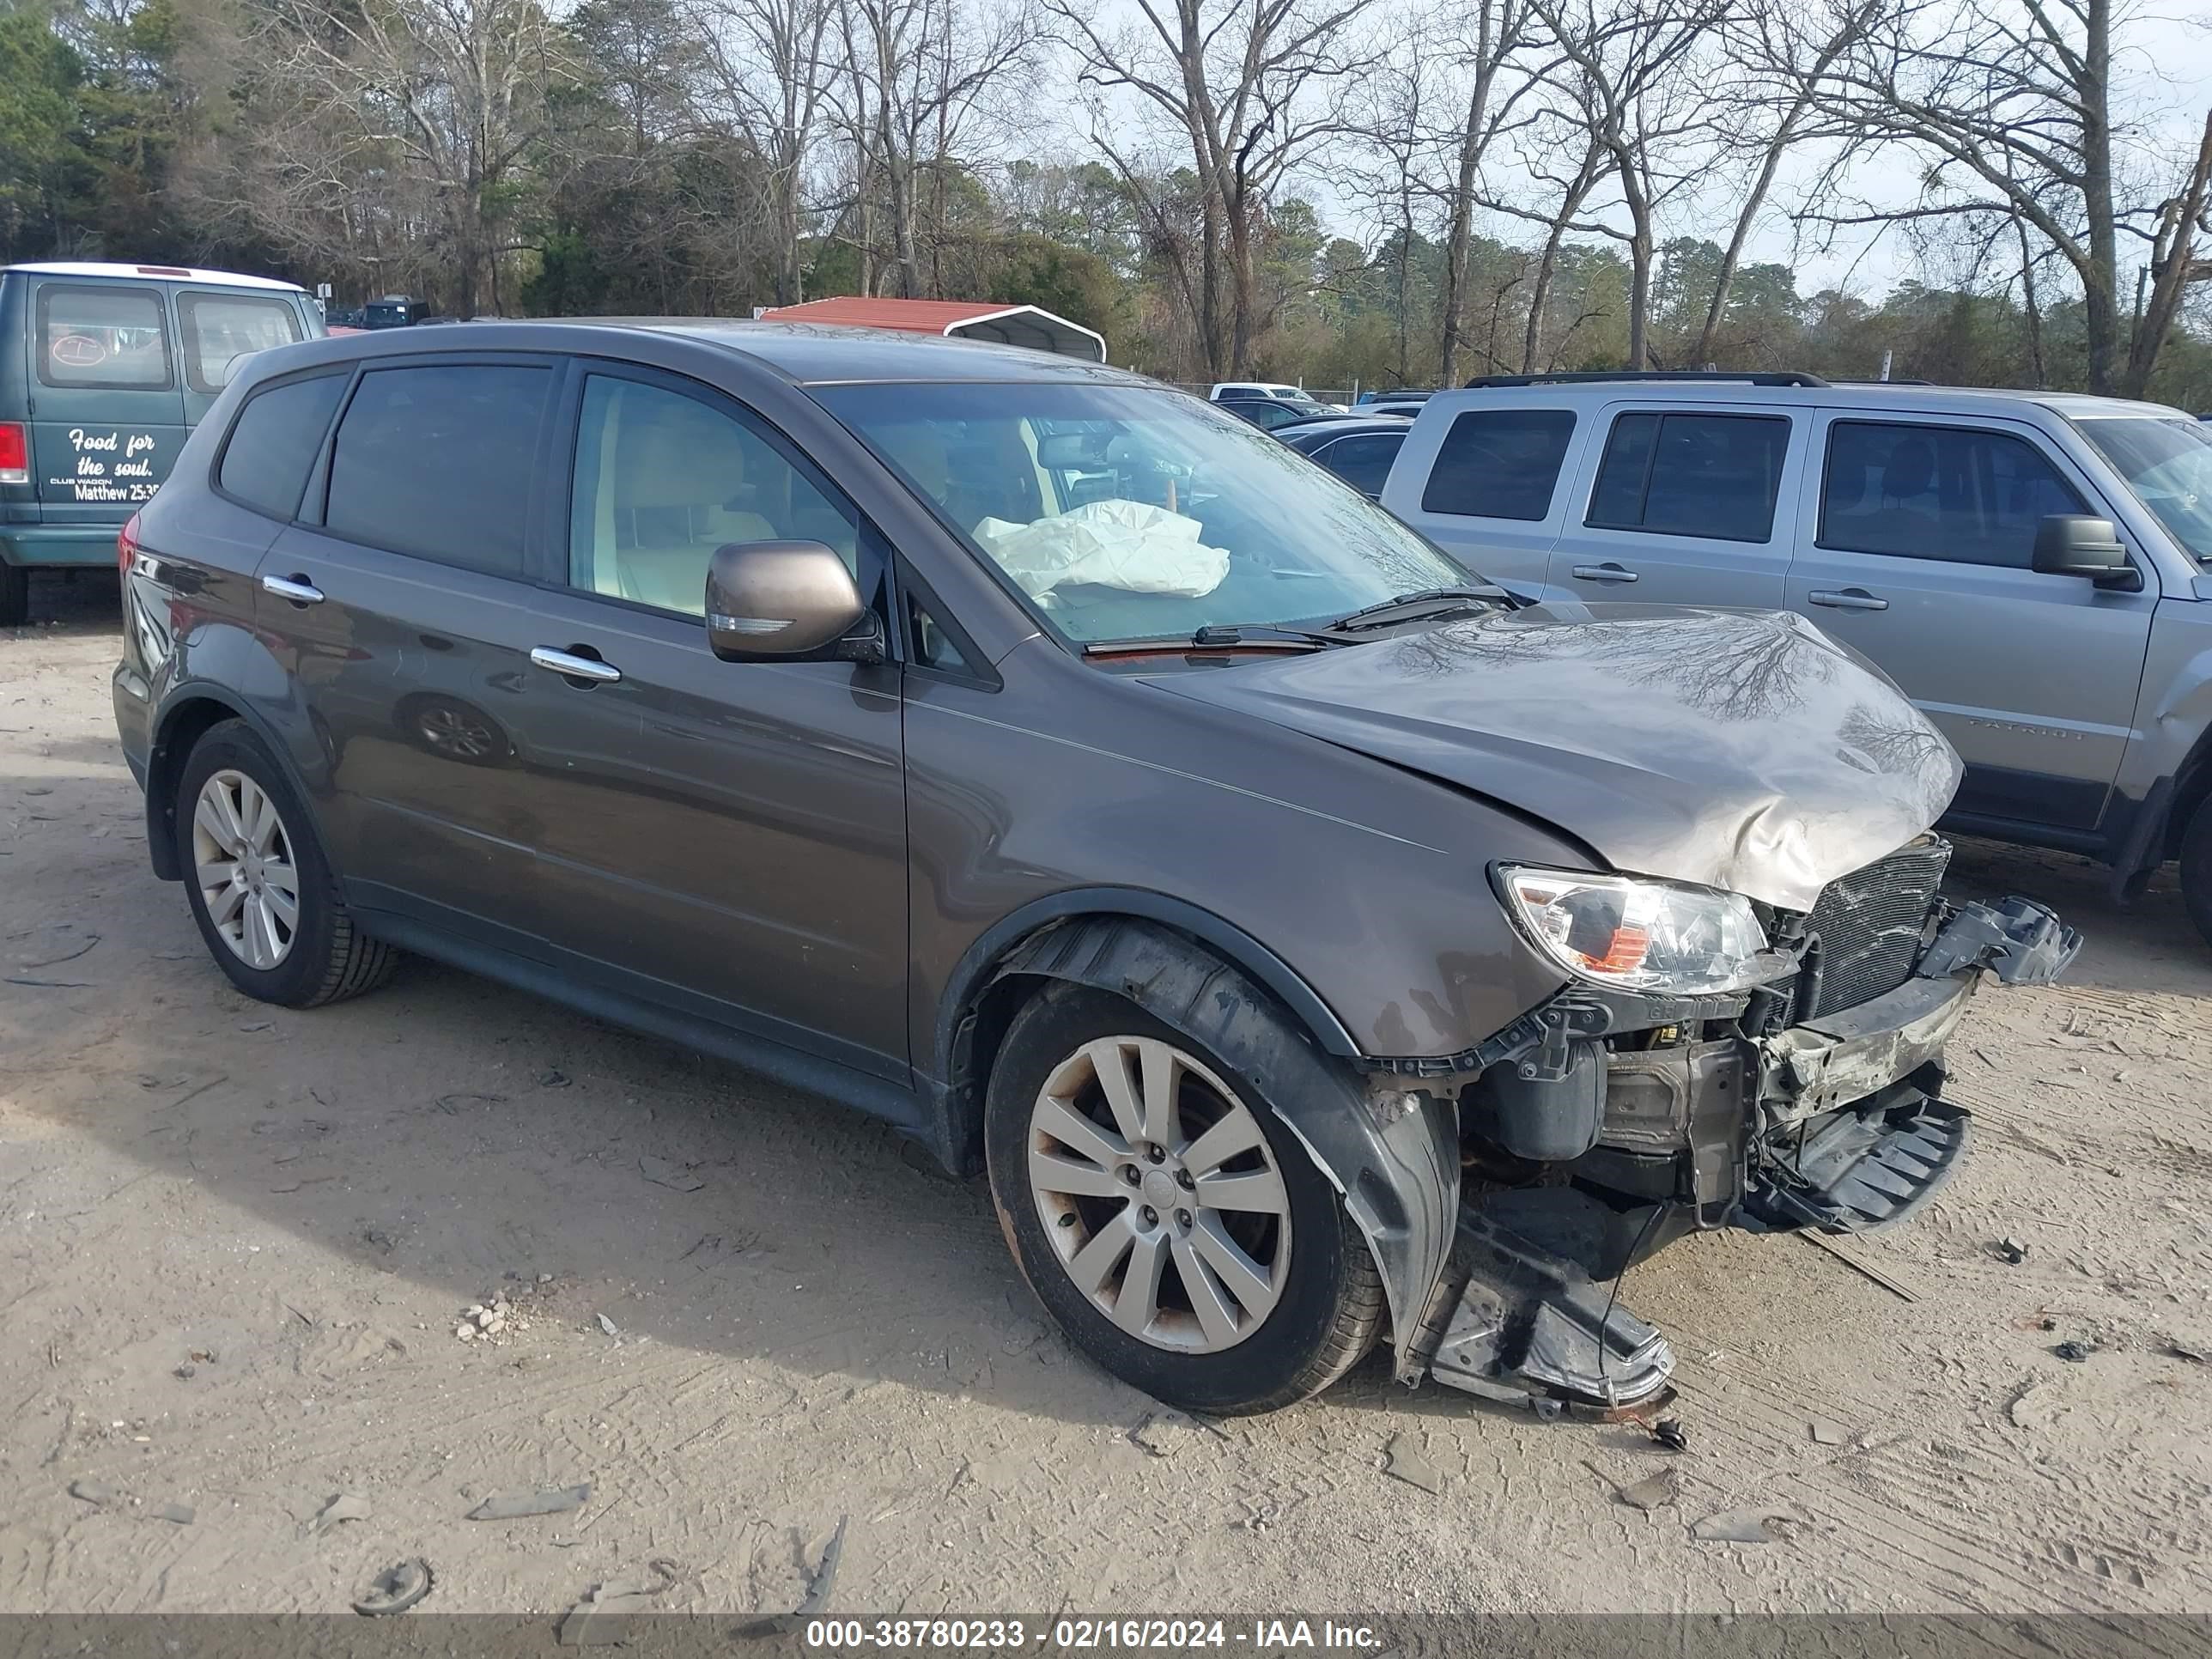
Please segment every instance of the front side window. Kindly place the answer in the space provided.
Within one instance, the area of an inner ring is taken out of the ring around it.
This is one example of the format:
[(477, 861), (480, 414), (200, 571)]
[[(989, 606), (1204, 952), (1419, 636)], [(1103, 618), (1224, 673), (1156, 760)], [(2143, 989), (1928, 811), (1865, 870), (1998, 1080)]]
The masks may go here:
[(2075, 427), (2117, 471), (2130, 489), (2183, 549), (2201, 562), (2212, 562), (2212, 424), (2179, 416), (2076, 419)]
[(226, 443), (219, 471), (219, 483), (223, 491), (258, 511), (287, 521), (295, 516), (330, 418), (349, 380), (346, 373), (337, 373), (281, 384), (253, 393), (242, 409)]
[(1837, 422), (1831, 428), (1822, 493), (1820, 545), (1834, 550), (2029, 569), (2039, 523), (2045, 516), (2087, 513), (2082, 499), (2035, 446), (2013, 434), (1973, 428), (1864, 422)]
[(1413, 531), (1288, 447), (1201, 402), (1176, 392), (1110, 383), (833, 386), (814, 394), (1064, 636), (1079, 643), (1182, 635), (1207, 625), (1322, 622), (1402, 593), (1474, 580)]
[(1716, 414), (1630, 413), (1618, 416), (1609, 434), (1586, 521), (1594, 526), (1742, 542), (1769, 540), (1790, 435), (1788, 418)]
[(522, 574), (526, 518), (534, 483), (536, 443), (552, 374), (541, 365), (435, 363), (366, 372), (339, 424), (333, 446), (325, 525), (332, 534), (386, 550), (505, 577)]
[(715, 550), (726, 544), (775, 540), (811, 540), (828, 544), (860, 574), (857, 520), (763, 434), (727, 411), (665, 386), (593, 374), (585, 381), (571, 499), (569, 582), (577, 588), (691, 616), (702, 616), (708, 564)]
[(48, 283), (40, 291), (34, 351), (40, 380), (56, 388), (94, 387), (165, 390), (173, 385), (161, 295), (155, 290), (89, 285), (74, 286)]
[(298, 315), (291, 304), (283, 300), (256, 295), (187, 294), (179, 299), (187, 383), (196, 391), (213, 394), (226, 386), (239, 364), (255, 351), (297, 341), (302, 337)]
[(1575, 425), (1575, 414), (1565, 410), (1481, 410), (1459, 414), (1444, 437), (1424, 491), (1422, 510), (1446, 514), (1536, 521), (1545, 520)]

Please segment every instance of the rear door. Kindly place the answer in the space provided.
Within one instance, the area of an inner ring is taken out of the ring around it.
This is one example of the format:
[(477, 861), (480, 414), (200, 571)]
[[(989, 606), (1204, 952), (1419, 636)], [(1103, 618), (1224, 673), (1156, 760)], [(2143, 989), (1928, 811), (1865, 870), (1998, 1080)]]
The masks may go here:
[(1309, 456), (1373, 500), (1377, 500), (1405, 438), (1403, 432), (1357, 434), (1328, 441), (1305, 449)]
[(1626, 407), (1615, 404), (1602, 410), (1603, 439), (1589, 446), (1562, 535), (1550, 555), (1549, 584), (1585, 600), (1778, 609), (1784, 605), (1789, 539), (1776, 528), (1802, 446), (1802, 421), (1785, 412), (1697, 405)]
[(1425, 410), (1409, 430), (1381, 492), (1382, 504), (1474, 570), (1530, 592), (1543, 587), (1550, 551), (1560, 533), (1567, 477), (1579, 433), (1577, 415), (1571, 404), (1532, 401), (1525, 405)]
[(1881, 665), (1944, 732), (1968, 764), (1954, 815), (2084, 830), (2098, 824), (2130, 738), (2160, 579), (2154, 562), (2132, 549), (2145, 586), (2135, 593), (2098, 588), (2084, 578), (2039, 574), (2029, 568), (2037, 523), (2046, 514), (2087, 513), (2118, 519), (2085, 477), (2029, 425), (1998, 420), (1832, 412), (1818, 416), (1814, 434), (1823, 459), (1801, 512), (1798, 553), (1788, 575), (1788, 605)]
[(258, 616), (266, 638), (292, 662), (294, 679), (330, 755), (331, 792), (322, 817), (355, 903), (523, 950), (538, 921), (530, 852), (542, 831), (536, 757), (515, 741), (523, 703), (545, 688), (528, 666), (532, 633), (525, 547), (536, 531), (540, 464), (556, 369), (550, 358), (456, 353), (431, 358), (374, 360), (358, 374), (300, 514), (262, 558)]
[(173, 307), (180, 350), (184, 417), (187, 426), (196, 426), (241, 364), (256, 351), (306, 338), (305, 324), (294, 297), (284, 291), (186, 285), (173, 289)]
[(43, 520), (49, 524), (121, 524), (167, 478), (186, 435), (180, 366), (161, 284), (33, 275), (29, 295), (33, 475)]

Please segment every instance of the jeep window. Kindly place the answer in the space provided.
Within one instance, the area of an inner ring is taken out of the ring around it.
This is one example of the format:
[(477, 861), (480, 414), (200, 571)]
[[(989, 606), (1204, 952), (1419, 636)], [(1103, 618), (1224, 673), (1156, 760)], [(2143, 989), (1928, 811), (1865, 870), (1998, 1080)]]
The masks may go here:
[(245, 358), (254, 351), (298, 341), (302, 336), (297, 313), (289, 301), (255, 295), (193, 294), (179, 295), (179, 305), (187, 382), (194, 391), (210, 393), (220, 392)]
[(51, 387), (169, 389), (173, 383), (161, 298), (155, 290), (89, 285), (74, 286), (48, 283), (40, 292), (34, 353), (40, 380)]
[(1769, 540), (1791, 424), (1787, 418), (1736, 415), (1629, 413), (1617, 416), (1609, 435), (1585, 522), (1593, 526), (1743, 542)]
[(2136, 416), (2077, 419), (2074, 423), (2182, 548), (2199, 562), (2212, 562), (2212, 430), (2202, 422), (2179, 416), (2171, 417)]
[(814, 394), (1065, 637), (1082, 643), (1188, 634), (1206, 625), (1316, 623), (1411, 591), (1468, 583), (1472, 574), (1344, 483), (1217, 406), (1174, 392), (1113, 384), (1038, 383), (829, 386)]
[(1462, 412), (1444, 437), (1422, 496), (1422, 510), (1431, 513), (1530, 521), (1545, 520), (1577, 420), (1572, 411), (1544, 410), (1486, 410)]
[(426, 365), (366, 372), (337, 428), (331, 464), (325, 525), (334, 536), (495, 575), (518, 577), (522, 574), (525, 511), (533, 485), (534, 454), (551, 374), (543, 367), (482, 363)]
[(857, 519), (751, 425), (694, 397), (655, 385), (593, 374), (585, 380), (571, 501), (569, 581), (579, 589), (695, 616), (704, 614), (705, 577), (714, 552), (725, 544), (787, 539), (815, 540), (829, 544), (860, 574)]
[(348, 383), (349, 374), (341, 372), (283, 383), (253, 393), (241, 410), (225, 445), (217, 477), (220, 489), (245, 505), (283, 521), (293, 520), (331, 418)]
[(2045, 516), (2088, 512), (2080, 495), (2033, 445), (2009, 434), (1958, 426), (1839, 421), (1832, 426), (1822, 492), (1819, 545), (1832, 550), (2028, 569), (2038, 525)]

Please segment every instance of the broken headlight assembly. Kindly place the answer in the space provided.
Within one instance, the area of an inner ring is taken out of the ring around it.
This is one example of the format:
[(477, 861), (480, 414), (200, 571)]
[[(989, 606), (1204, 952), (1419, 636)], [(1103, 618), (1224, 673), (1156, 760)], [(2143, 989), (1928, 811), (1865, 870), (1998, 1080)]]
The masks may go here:
[(1632, 877), (1501, 864), (1496, 870), (1497, 887), (1512, 918), (1535, 946), (1569, 974), (1582, 981), (1620, 990), (1674, 995), (1716, 994), (1748, 989), (1792, 972), (1796, 963), (1790, 953), (1772, 949), (1749, 899), (1719, 890)]

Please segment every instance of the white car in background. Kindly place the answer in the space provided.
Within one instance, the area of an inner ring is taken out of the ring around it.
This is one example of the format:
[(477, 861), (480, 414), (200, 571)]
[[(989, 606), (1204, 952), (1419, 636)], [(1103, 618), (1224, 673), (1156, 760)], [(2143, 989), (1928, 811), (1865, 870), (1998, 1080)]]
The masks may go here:
[(1224, 382), (1213, 385), (1208, 397), (1213, 402), (1237, 402), (1250, 400), (1276, 401), (1296, 406), (1304, 414), (1343, 412), (1343, 405), (1322, 403), (1299, 387), (1282, 383), (1247, 382)]

